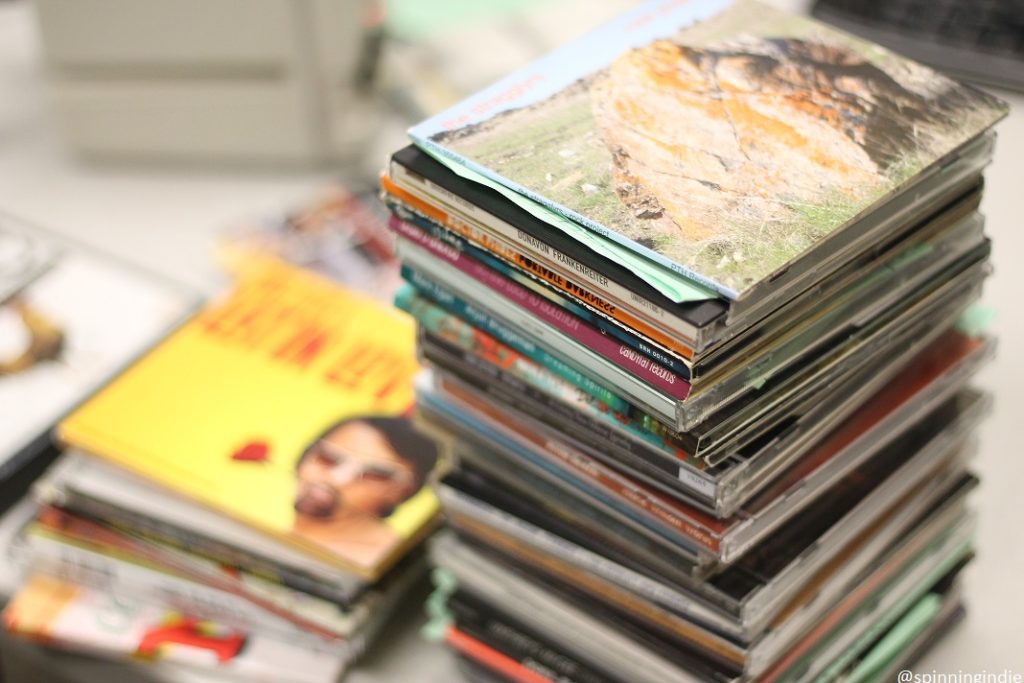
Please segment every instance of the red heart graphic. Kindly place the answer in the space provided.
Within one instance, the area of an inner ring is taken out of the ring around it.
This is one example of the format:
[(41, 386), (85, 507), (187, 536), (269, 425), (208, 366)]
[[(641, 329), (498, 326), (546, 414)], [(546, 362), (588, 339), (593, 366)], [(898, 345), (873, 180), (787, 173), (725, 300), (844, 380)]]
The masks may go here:
[(237, 450), (231, 455), (231, 459), (238, 461), (257, 462), (261, 462), (267, 460), (269, 453), (269, 447), (265, 441), (251, 441)]

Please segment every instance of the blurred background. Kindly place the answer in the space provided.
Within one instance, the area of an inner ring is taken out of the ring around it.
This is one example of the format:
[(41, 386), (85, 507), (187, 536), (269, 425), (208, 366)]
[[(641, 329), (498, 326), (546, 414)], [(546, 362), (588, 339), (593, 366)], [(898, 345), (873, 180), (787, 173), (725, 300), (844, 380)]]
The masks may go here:
[[(228, 281), (214, 259), (215, 246), (226, 234), (278, 217), (341, 188), (372, 206), (377, 175), (389, 154), (405, 144), (405, 128), (635, 4), (626, 0), (247, 0), (0, 0), (0, 215), (16, 216), (66, 239), (99, 249), (209, 295)], [(1024, 671), (1020, 626), (1024, 605), (1024, 552), (1016, 527), (1023, 519), (1019, 420), (1024, 399), (1024, 331), (1019, 313), (1024, 271), (1016, 260), (1024, 253), (1017, 202), (1024, 173), (1024, 77), (1024, 2), (967, 3), (830, 1), (818, 4), (771, 0), (783, 9), (808, 12), (979, 83), (1011, 102), (1013, 113), (997, 129), (1001, 138), (982, 206), (994, 244), (995, 275), (986, 285), (986, 302), (995, 309), (1001, 358), (983, 373), (984, 384), (996, 394), (995, 415), (982, 428), (980, 558), (968, 572), (971, 617), (920, 666), (919, 671)], [(412, 604), (349, 681), (450, 680), (457, 675), (447, 654), (419, 639), (420, 609)], [(3, 681), (146, 680), (143, 672), (5, 641), (0, 642)], [(0, 594), (9, 590), (11, 568), (0, 567)]]

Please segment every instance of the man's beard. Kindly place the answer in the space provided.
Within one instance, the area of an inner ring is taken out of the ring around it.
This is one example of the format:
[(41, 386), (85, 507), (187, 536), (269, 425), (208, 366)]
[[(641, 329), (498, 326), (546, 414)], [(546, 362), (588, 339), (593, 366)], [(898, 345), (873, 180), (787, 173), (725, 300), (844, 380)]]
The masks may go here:
[(322, 483), (314, 483), (303, 486), (296, 495), (293, 507), (299, 514), (316, 519), (330, 519), (342, 505), (340, 493), (335, 489)]

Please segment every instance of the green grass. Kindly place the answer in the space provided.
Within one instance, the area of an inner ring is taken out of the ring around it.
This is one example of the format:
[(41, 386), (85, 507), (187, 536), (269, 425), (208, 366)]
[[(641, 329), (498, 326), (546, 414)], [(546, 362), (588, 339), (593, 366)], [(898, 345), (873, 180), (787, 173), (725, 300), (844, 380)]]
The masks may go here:
[[(485, 132), (477, 139), (456, 142), (452, 145), (456, 150), (498, 171), (522, 185), (563, 205), (570, 206), (610, 227), (623, 228), (623, 208), (615, 193), (611, 176), (612, 158), (598, 132), (588, 97), (584, 92), (540, 116), (530, 117), (529, 113), (515, 114), (518, 119), (515, 126), (502, 127), (500, 132)], [(582, 188), (590, 184), (598, 189), (589, 193)]]

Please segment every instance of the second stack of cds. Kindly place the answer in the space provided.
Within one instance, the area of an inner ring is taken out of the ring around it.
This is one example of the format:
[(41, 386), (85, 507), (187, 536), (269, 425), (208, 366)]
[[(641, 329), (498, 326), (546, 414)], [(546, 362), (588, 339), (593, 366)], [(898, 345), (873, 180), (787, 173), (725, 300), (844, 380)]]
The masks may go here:
[(418, 388), (419, 424), (450, 445), (459, 463), (438, 488), (452, 531), (432, 548), (446, 602), (444, 638), (481, 680), (665, 681), (674, 680), (877, 680), (916, 657), (963, 613), (956, 576), (972, 555), (973, 522), (964, 498), (977, 481), (965, 468), (988, 400), (967, 383), (993, 347), (964, 314), (980, 294), (990, 248), (977, 210), (994, 137), (987, 131), (1006, 111), (999, 101), (814, 23), (746, 2), (728, 8), (653, 2), (410, 131), (415, 143), (395, 154), (382, 182), (407, 283), (396, 303), (419, 321), (419, 352), (437, 371)]

